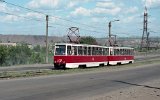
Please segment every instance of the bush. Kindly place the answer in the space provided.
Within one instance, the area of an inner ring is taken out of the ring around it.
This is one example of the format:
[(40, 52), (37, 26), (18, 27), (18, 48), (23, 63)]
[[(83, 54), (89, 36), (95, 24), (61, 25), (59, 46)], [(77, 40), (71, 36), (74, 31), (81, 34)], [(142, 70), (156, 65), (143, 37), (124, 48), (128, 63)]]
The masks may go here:
[(20, 45), (8, 47), (4, 46), (0, 46), (0, 66), (8, 66), (15, 65), (30, 64), (44, 63), (45, 61), (45, 48), (38, 46), (34, 47), (36, 48), (31, 49), (26, 45), (28, 44), (20, 44)]
[(34, 64), (37, 63), (35, 64), (40, 63), (44, 63), (44, 61), (43, 56), (39, 53), (32, 53), (30, 60), (30, 63)]
[(13, 46), (8, 48), (9, 54), (8, 53), (7, 65), (11, 65), (24, 64), (28, 64), (29, 62), (30, 56), (31, 58), (32, 51), (29, 47), (28, 49), (28, 46), (23, 44), (21, 45), (13, 47), (15, 46)]
[(5, 65), (7, 57), (8, 57), (8, 50), (6, 46), (0, 46), (0, 66), (1, 66)]

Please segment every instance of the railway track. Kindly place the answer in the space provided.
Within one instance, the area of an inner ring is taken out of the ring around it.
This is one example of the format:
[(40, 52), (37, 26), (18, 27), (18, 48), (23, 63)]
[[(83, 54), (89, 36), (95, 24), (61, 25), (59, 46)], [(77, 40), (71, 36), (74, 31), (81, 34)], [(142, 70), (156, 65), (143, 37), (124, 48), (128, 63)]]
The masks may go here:
[[(9, 71), (31, 71), (34, 70), (32, 71), (37, 70), (42, 70), (43, 69), (48, 70), (53, 69), (54, 65), (52, 64), (35, 64), (33, 65), (24, 65), (16, 66), (4, 67), (0, 67), (0, 72)], [(159, 59), (160, 57), (160, 55), (148, 55), (146, 56), (135, 56), (135, 64), (137, 62), (141, 62), (152, 59)]]

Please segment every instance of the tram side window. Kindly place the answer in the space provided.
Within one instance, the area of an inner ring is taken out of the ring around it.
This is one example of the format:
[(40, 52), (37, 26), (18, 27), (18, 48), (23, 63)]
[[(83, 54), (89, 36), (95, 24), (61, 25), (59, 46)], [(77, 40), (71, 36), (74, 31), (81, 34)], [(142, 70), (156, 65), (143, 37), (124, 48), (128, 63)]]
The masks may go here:
[(107, 47), (106, 52), (107, 50), (106, 55), (109, 55), (109, 48), (108, 49)]
[(102, 55), (105, 55), (105, 48), (102, 48)]
[(134, 55), (134, 50), (131, 50), (131, 55)]
[(124, 50), (126, 51), (126, 55), (128, 55), (128, 49)]
[(123, 55), (126, 55), (126, 49), (123, 49), (123, 53), (124, 51)]
[(131, 51), (132, 50), (128, 49), (128, 55), (131, 55)]
[(65, 45), (56, 45), (55, 50), (55, 55), (65, 55), (66, 47)]
[(72, 46), (67, 46), (67, 55), (71, 55), (72, 54), (71, 47)]
[(74, 52), (73, 55), (77, 55), (77, 46), (73, 46), (72, 48), (72, 52)]
[(128, 50), (124, 49), (124, 55), (127, 55), (127, 51)]
[(128, 51), (129, 50), (125, 49), (125, 55), (128, 55)]
[(96, 55), (96, 48), (94, 46), (92, 49), (92, 55)]
[(128, 54), (129, 56), (130, 54), (130, 49), (127, 50)]
[(114, 49), (114, 55), (118, 55), (118, 51), (119, 53), (118, 49)]
[(102, 48), (98, 48), (99, 54), (100, 55), (104, 54), (102, 52)]
[(121, 50), (117, 49), (117, 55), (120, 55), (120, 51)]
[(91, 55), (91, 47), (88, 47), (88, 55)]
[(120, 49), (120, 55), (123, 55), (123, 49)]
[(129, 55), (132, 55), (132, 51), (133, 50), (129, 49)]
[(102, 55), (102, 49), (98, 47), (96, 49), (96, 55)]
[(83, 55), (83, 53), (82, 46), (78, 46), (78, 55)]
[(119, 55), (119, 49), (115, 49), (118, 51), (116, 51), (116, 55)]
[(83, 47), (84, 53), (84, 55), (87, 55), (87, 47)]
[(130, 50), (130, 55), (133, 55), (133, 50)]
[(99, 55), (99, 49), (100, 48), (96, 47), (96, 55)]
[(126, 55), (129, 55), (129, 51), (130, 50), (126, 49)]
[(105, 48), (104, 51), (104, 55), (109, 55), (109, 48)]

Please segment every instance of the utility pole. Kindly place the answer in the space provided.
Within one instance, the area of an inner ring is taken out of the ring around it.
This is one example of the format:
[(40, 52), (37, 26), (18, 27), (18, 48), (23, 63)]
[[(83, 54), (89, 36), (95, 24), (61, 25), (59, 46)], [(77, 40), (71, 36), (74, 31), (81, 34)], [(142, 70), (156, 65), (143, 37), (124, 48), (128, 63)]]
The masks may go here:
[(143, 28), (143, 32), (142, 36), (141, 45), (140, 49), (142, 50), (142, 48), (150, 49), (149, 48), (149, 38), (148, 25), (148, 17), (147, 8), (145, 7), (144, 15)]
[(112, 36), (111, 31), (111, 23), (117, 21), (121, 21), (119, 20), (112, 20), (114, 21), (110, 21), (108, 25), (109, 29), (109, 46), (112, 46), (113, 44), (111, 40), (111, 34)]
[(46, 15), (46, 42), (45, 40), (46, 44), (46, 63), (48, 63), (48, 17), (50, 16)]
[(111, 43), (111, 21), (110, 21), (108, 26), (109, 28), (109, 46), (113, 45)]

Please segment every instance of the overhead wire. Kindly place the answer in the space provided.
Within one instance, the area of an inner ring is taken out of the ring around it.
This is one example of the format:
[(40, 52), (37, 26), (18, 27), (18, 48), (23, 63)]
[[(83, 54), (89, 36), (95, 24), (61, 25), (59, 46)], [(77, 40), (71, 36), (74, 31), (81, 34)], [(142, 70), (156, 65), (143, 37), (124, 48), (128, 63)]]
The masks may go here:
[(23, 18), (30, 20), (32, 20), (42, 22), (42, 20), (30, 18), (22, 16), (16, 14), (5, 12), (1, 12), (0, 10), (0, 13), (7, 14), (5, 15), (10, 15)]
[[(12, 15), (18, 17), (24, 18), (30, 20), (39, 21), (37, 22), (42, 22), (42, 20), (35, 19), (22, 16), (16, 14), (4, 12), (0, 12), (1, 13), (8, 15)], [(96, 31), (83, 28), (79, 28), (85, 31), (97, 33), (105, 33), (101, 31), (102, 32), (98, 31)], [(72, 26), (60, 24), (56, 23), (53, 24), (56, 25), (66, 27), (67, 28)], [(52, 28), (54, 27), (52, 26), (48, 26)]]
[(7, 2), (4, 0), (0, 0), (1, 2), (14, 6), (24, 9), (25, 9), (29, 11), (35, 12), (40, 14), (47, 15), (43, 13), (29, 8), (25, 7), (15, 4), (8, 2)]
[[(104, 32), (100, 31), (96, 31), (83, 28), (79, 28), (79, 29), (90, 32), (100, 33), (104, 33), (105, 31)], [(61, 26), (68, 28), (72, 26), (60, 24), (58, 23), (54, 23), (54, 25)]]
[(15, 4), (8, 2), (4, 0), (0, 0), (0, 1), (10, 5), (15, 6), (20, 8), (25, 9), (29, 11), (35, 12), (43, 15), (47, 15), (55, 18), (69, 22), (75, 23), (81, 25), (93, 28), (97, 28), (99, 27), (92, 26), (82, 23), (77, 22), (72, 20), (66, 19), (60, 17), (47, 14), (46, 14), (43, 12), (38, 11), (25, 7)]

